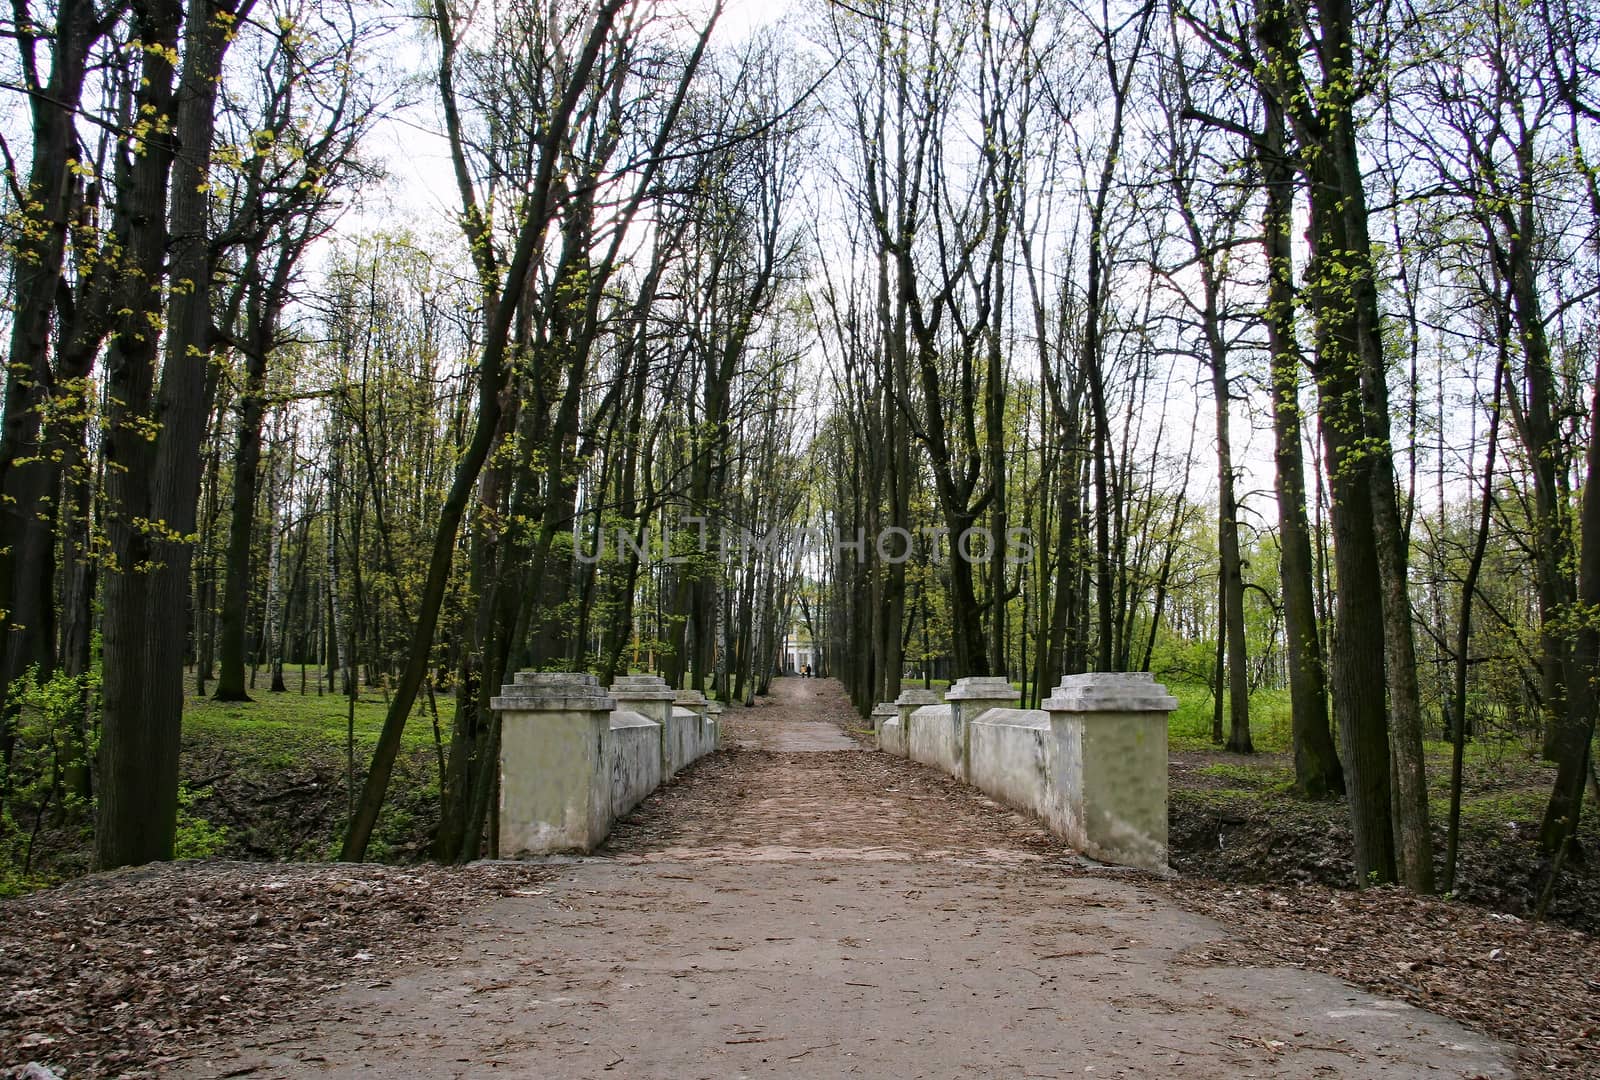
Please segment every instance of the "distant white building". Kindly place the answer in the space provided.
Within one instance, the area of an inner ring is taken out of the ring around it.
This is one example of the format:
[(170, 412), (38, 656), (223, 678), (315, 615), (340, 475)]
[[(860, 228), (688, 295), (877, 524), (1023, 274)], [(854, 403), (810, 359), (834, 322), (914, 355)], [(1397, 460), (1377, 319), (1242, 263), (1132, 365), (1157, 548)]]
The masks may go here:
[(803, 667), (809, 665), (815, 674), (820, 662), (819, 651), (808, 635), (798, 630), (791, 630), (784, 640), (782, 665), (785, 673), (799, 673)]

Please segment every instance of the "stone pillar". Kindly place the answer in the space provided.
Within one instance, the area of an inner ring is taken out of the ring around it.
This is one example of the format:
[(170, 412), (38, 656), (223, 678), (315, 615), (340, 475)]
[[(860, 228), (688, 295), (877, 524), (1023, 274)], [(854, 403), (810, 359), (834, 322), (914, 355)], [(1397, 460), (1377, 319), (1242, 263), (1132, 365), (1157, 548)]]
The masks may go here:
[(936, 705), (941, 703), (941, 699), (935, 691), (923, 688), (908, 688), (902, 690), (894, 703), (900, 713), (902, 732), (906, 740), (907, 755), (909, 755), (911, 724), (911, 718), (916, 709), (926, 705)]
[(670, 728), (669, 736), (672, 747), (672, 758), (670, 771), (664, 767), (664, 779), (685, 767), (698, 756), (702, 728), (708, 715), (709, 702), (702, 692), (692, 689), (683, 689), (675, 691), (674, 708), (694, 714), (692, 718), (679, 712)]
[(491, 702), (501, 721), (499, 829), (499, 850), (509, 857), (567, 851), (590, 851), (606, 837), (612, 821), (610, 773), (605, 751), (614, 699), (599, 687), (593, 675), (561, 672), (519, 672)]
[(887, 719), (899, 717), (901, 711), (895, 703), (880, 702), (873, 709), (871, 715), (874, 736), (878, 748), (882, 750), (881, 735), (882, 725)]
[(1050, 796), (1059, 827), (1068, 842), (1092, 858), (1166, 873), (1168, 866), (1168, 718), (1178, 703), (1148, 672), (1132, 673), (1092, 673), (1066, 676), (1042, 706), (1049, 714), (1055, 748)]
[(1022, 695), (1006, 678), (998, 676), (971, 676), (958, 681), (945, 692), (945, 701), (950, 704), (956, 742), (960, 756), (960, 779), (970, 783), (970, 723), (983, 713), (994, 708), (1013, 708)]
[(619, 702), (619, 707), (631, 709), (660, 725), (659, 734), (662, 778), (671, 775), (669, 763), (668, 735), (675, 693), (662, 678), (652, 675), (625, 675), (617, 678), (608, 692)]
[(721, 716), (726, 708), (719, 702), (711, 701), (707, 703), (704, 722), (706, 726), (706, 741), (703, 749), (703, 753), (710, 753), (717, 749), (720, 737)]

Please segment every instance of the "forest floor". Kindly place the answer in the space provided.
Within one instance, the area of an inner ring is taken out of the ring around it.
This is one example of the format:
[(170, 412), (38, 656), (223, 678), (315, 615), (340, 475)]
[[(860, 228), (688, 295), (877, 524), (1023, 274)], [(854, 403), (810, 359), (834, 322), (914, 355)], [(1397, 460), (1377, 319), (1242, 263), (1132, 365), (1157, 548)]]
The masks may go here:
[[(1252, 885), (1322, 884), (1347, 889), (1355, 879), (1348, 807), (1343, 800), (1306, 801), (1292, 794), (1293, 762), (1287, 751), (1239, 755), (1216, 750), (1174, 749), (1170, 767), (1170, 837), (1172, 866), (1182, 874)], [(1553, 780), (1553, 766), (1531, 757), (1520, 744), (1506, 748), (1472, 747), (1465, 775), (1459, 863), (1452, 897), (1497, 912), (1530, 919), (1549, 877), (1550, 862), (1538, 848), (1539, 826)], [(1579, 834), (1584, 857), (1564, 863), (1546, 913), (1549, 921), (1600, 935), (1600, 807), (1587, 795)], [(1436, 880), (1443, 881), (1448, 805), (1448, 759), (1429, 761)]]
[(1600, 943), (1586, 935), (1395, 890), (1341, 891), (1312, 882), (1245, 887), (1197, 878), (1167, 880), (1087, 863), (1033, 823), (940, 774), (897, 758), (859, 752), (864, 737), (835, 683), (785, 679), (759, 707), (725, 713), (725, 750), (699, 762), (648, 799), (595, 857), (462, 868), (188, 862), (94, 876), (0, 904), (0, 1071), (36, 1059), (66, 1076), (165, 1076), (797, 1075), (1400, 1076), (1583, 1076), (1600, 1073)]
[[(351, 791), (350, 748), (354, 747), (354, 782), (359, 785), (387, 707), (382, 687), (366, 686), (352, 709), (347, 698), (317, 694), (317, 674), (289, 670), (287, 692), (253, 689), (254, 702), (224, 703), (193, 696), (186, 702), (181, 770), (185, 792), (179, 819), (179, 855), (252, 861), (327, 860), (336, 854)], [(1354, 881), (1347, 807), (1343, 801), (1308, 802), (1293, 797), (1287, 695), (1263, 690), (1252, 696), (1252, 725), (1259, 753), (1247, 757), (1218, 751), (1209, 742), (1211, 703), (1205, 686), (1175, 685), (1181, 705), (1170, 726), (1172, 863), (1184, 875), (1248, 885), (1322, 884), (1345, 889)], [(1467, 745), (1461, 864), (1453, 897), (1527, 919), (1548, 876), (1548, 862), (1537, 849), (1537, 830), (1553, 772), (1521, 739), (1484, 737)], [(410, 864), (427, 857), (437, 819), (439, 764), (429, 703), (425, 698), (406, 729), (394, 779), (368, 854), (375, 861)], [(22, 838), (8, 846), (0, 834), (0, 897), (79, 877), (88, 870), (89, 817), (81, 813), (75, 821), (50, 821), (32, 844), (31, 873), (21, 867)], [(1580, 831), (1587, 858), (1564, 865), (1548, 913), (1550, 921), (1600, 935), (1600, 799), (1589, 797)], [(1448, 794), (1448, 746), (1430, 741), (1428, 751), (1437, 862), (1442, 867)], [(451, 721), (452, 695), (443, 692), (436, 703), (445, 734)]]
[[(1087, 864), (1034, 824), (942, 775), (896, 758), (860, 752), (852, 715), (833, 683), (784, 681), (765, 705), (726, 714), (726, 747), (654, 794), (595, 857), (462, 870), (193, 864), (95, 877), (0, 905), (0, 1044), (7, 1064), (23, 1056), (65, 1066), (66, 1075), (383, 1076), (797, 1075), (1420, 1076), (1584, 1075), (1595, 1062), (1581, 971), (1597, 971), (1594, 943), (1570, 931), (1493, 921), (1476, 909), (1384, 893), (1340, 894), (1313, 885), (1283, 892), (1174, 882)], [(1377, 994), (1319, 972), (1343, 966), (1378, 986)]]
[[(180, 761), (180, 800), (176, 846), (178, 858), (220, 858), (245, 861), (323, 861), (336, 857), (353, 792), (361, 783), (388, 708), (384, 688), (368, 685), (356, 700), (316, 692), (315, 676), (304, 681), (291, 671), (286, 693), (251, 686), (249, 702), (221, 702), (191, 694), (185, 700)], [(412, 864), (427, 856), (437, 822), (439, 757), (427, 698), (406, 726), (389, 793), (369, 847), (370, 860)], [(22, 836), (0, 834), (0, 898), (81, 877), (89, 871), (91, 831), (89, 814), (60, 815), (54, 805), (39, 820), (25, 807), (15, 814)], [(454, 702), (449, 695), (439, 695), (446, 734)]]

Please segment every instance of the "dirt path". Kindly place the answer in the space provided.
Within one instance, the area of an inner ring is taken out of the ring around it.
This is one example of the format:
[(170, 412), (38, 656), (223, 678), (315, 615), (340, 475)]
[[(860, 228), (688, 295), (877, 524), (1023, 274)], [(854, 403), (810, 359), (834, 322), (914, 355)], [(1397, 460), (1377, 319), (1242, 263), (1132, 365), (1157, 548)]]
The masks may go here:
[(1303, 970), (1210, 966), (1192, 955), (1225, 932), (1128, 876), (1086, 866), (1035, 825), (932, 770), (863, 749), (844, 729), (860, 725), (832, 682), (784, 679), (766, 705), (725, 713), (725, 747), (652, 796), (595, 857), (560, 862), (554, 880), (468, 915), (468, 948), (457, 964), (412, 970), (325, 998), (317, 1018), (189, 1061), (191, 1076), (535, 1077), (945, 1076), (1236, 1077), (1510, 1077), (1510, 1051), (1450, 1021)]

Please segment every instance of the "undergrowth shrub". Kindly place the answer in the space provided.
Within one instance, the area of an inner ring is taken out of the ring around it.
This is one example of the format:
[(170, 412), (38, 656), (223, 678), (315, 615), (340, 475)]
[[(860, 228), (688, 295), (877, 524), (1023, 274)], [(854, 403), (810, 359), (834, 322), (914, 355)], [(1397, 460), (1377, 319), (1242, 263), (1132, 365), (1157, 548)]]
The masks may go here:
[(36, 667), (31, 667), (7, 688), (4, 706), (13, 741), (10, 763), (0, 762), (0, 895), (17, 893), (47, 883), (50, 876), (39, 871), (38, 860), (40, 840), (50, 830), (73, 830), (87, 837), (92, 819), (90, 768), (98, 738), (89, 713), (98, 690), (98, 675), (71, 676), (59, 670), (42, 681)]

